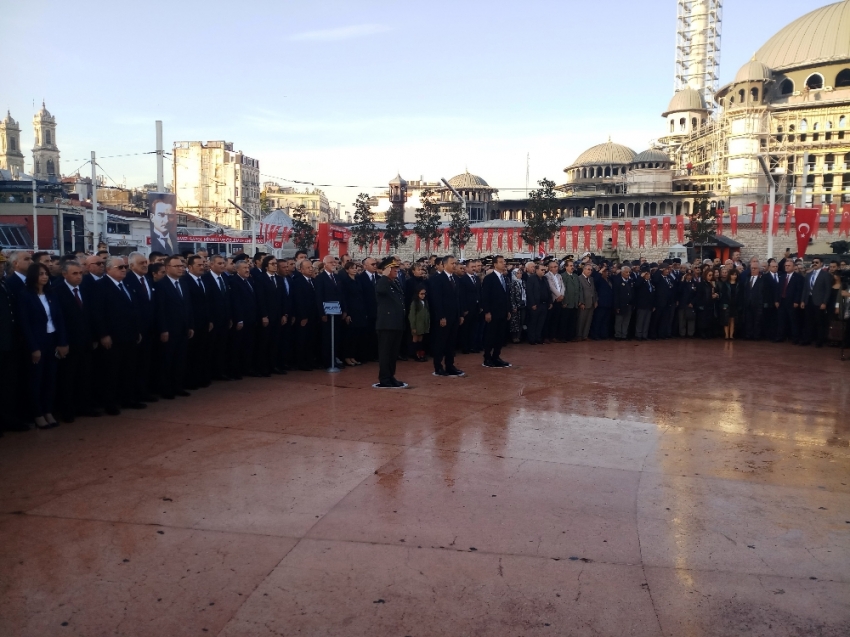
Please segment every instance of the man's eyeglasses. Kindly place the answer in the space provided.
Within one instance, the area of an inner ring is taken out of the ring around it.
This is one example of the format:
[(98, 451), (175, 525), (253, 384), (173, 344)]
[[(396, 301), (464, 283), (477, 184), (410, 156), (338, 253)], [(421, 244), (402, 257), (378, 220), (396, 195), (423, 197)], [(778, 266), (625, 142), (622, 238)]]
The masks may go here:
[(118, 265), (116, 266), (112, 266), (115, 267), (115, 268), (120, 270), (124, 270), (128, 269), (128, 266), (126, 265)]

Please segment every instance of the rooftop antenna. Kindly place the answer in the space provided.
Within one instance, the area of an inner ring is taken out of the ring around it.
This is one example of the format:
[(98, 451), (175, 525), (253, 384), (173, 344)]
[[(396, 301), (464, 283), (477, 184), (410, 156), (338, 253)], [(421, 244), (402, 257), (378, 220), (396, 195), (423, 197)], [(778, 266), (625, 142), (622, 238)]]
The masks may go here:
[(722, 10), (723, 0), (677, 0), (677, 29), (676, 44), (675, 91), (689, 88), (700, 92), (709, 108), (714, 104), (714, 95), (718, 89), (721, 42)]
[(526, 170), (526, 185), (525, 190), (526, 200), (528, 197), (528, 193), (530, 177), (530, 153), (531, 152), (527, 153)]

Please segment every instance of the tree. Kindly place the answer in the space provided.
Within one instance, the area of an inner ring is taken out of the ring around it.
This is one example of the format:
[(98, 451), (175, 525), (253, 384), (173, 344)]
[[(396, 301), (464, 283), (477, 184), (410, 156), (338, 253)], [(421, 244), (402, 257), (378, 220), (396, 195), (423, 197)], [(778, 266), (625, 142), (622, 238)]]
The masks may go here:
[(396, 250), (408, 241), (404, 234), (407, 230), (404, 220), (404, 211), (403, 206), (390, 206), (386, 214), (386, 227), (384, 233), (384, 239), (388, 241), (393, 250)]
[(459, 203), (455, 202), (452, 206), (449, 215), (449, 236), (451, 244), (461, 249), (465, 247), (472, 235), (468, 216)]
[(265, 190), (260, 193), (260, 208), (261, 212), (264, 216), (269, 214), (272, 210), (272, 205), (269, 199)]
[(563, 220), (562, 214), (558, 211), (557, 198), (554, 182), (545, 178), (537, 182), (540, 188), (530, 191), (528, 209), (526, 214), (525, 225), (521, 233), (523, 240), (531, 247), (549, 241), (560, 227)]
[(716, 225), (717, 213), (717, 209), (712, 207), (706, 194), (698, 195), (695, 199), (694, 198), (687, 236), (692, 243), (694, 248), (699, 247), (699, 254), (701, 261), (703, 257), (703, 247), (714, 235)]
[(351, 228), (352, 237), (355, 244), (363, 250), (378, 240), (379, 236), (378, 230), (374, 223), (374, 214), (369, 203), (370, 196), (365, 193), (360, 193), (357, 197), (355, 204), (354, 220), (354, 224)]
[(416, 209), (414, 229), (414, 233), (425, 243), (431, 242), (435, 247), (439, 245), (440, 239), (440, 216), (438, 203), (435, 199), (435, 194), (431, 189), (426, 189), (421, 193), (420, 198), (422, 204), (421, 208)]
[(292, 240), (297, 249), (309, 252), (313, 250), (316, 242), (316, 232), (312, 225), (309, 221), (305, 205), (301, 204), (293, 210), (292, 215), (293, 222), (292, 231)]

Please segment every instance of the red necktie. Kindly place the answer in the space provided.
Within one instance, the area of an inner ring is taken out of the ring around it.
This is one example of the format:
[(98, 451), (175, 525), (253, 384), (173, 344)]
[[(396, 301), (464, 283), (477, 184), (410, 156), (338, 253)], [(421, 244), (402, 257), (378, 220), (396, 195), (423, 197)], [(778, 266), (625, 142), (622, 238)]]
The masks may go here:
[(73, 288), (73, 292), (75, 299), (77, 306), (82, 309), (83, 305), (81, 298), (79, 295), (79, 291), (77, 287)]

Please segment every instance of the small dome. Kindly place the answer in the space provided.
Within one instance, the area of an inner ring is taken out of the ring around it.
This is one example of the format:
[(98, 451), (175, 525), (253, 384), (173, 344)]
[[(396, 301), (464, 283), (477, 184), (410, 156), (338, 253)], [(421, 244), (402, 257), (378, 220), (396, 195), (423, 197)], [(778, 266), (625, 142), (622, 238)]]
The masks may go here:
[(34, 117), (34, 119), (43, 119), (50, 120), (54, 118), (46, 108), (44, 101), (43, 100), (42, 107), (38, 113)]
[(389, 185), (407, 185), (408, 182), (401, 177), (399, 173), (394, 179), (389, 182)]
[(636, 155), (632, 161), (633, 164), (644, 163), (671, 163), (670, 159), (662, 150), (651, 148)]
[(630, 164), (637, 153), (626, 146), (614, 143), (609, 140), (608, 142), (592, 147), (581, 154), (570, 167), (597, 165), (617, 165)]
[(736, 75), (734, 82), (737, 83), (750, 82), (754, 82), (770, 80), (772, 76), (771, 70), (764, 64), (753, 58), (740, 69)]
[(773, 69), (777, 71), (815, 64), (836, 62), (850, 59), (850, 1), (846, 0), (819, 8), (797, 19), (782, 29), (766, 42), (756, 53), (756, 57)]
[(665, 117), (670, 114), (680, 112), (708, 110), (704, 98), (700, 92), (691, 88), (686, 88), (676, 92), (670, 102), (667, 111), (661, 115)]
[(17, 122), (12, 118), (11, 119), (10, 111), (7, 110), (7, 115), (2, 122), (2, 124), (4, 124), (8, 126), (9, 127), (13, 127), (17, 126)]
[(448, 183), (455, 188), (489, 188), (488, 183), (480, 177), (472, 174), (467, 171), (450, 179)]

